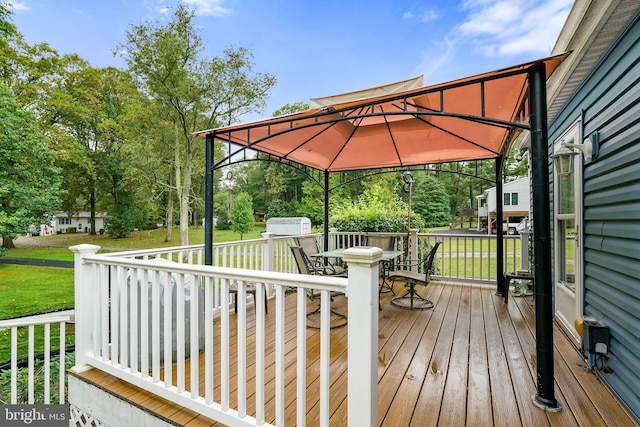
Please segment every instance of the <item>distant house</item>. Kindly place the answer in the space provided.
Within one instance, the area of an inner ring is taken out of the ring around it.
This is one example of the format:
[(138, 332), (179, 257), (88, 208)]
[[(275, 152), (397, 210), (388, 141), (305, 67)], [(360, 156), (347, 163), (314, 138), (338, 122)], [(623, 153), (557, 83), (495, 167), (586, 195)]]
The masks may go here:
[[(504, 222), (509, 224), (509, 228), (504, 228), (507, 230), (521, 222), (523, 218), (529, 217), (530, 207), (530, 180), (528, 176), (503, 184), (503, 210)], [(485, 224), (490, 231), (490, 225), (496, 222), (497, 203), (496, 186), (488, 189), (481, 195), (476, 196), (478, 210), (478, 224)]]
[[(87, 211), (74, 213), (70, 218), (67, 212), (61, 212), (55, 215), (51, 225), (55, 233), (67, 233), (68, 228), (75, 228), (75, 231), (80, 232), (89, 232), (90, 230), (91, 213)], [(96, 232), (104, 228), (104, 221), (106, 217), (106, 213), (100, 212), (95, 212), (95, 226)]]

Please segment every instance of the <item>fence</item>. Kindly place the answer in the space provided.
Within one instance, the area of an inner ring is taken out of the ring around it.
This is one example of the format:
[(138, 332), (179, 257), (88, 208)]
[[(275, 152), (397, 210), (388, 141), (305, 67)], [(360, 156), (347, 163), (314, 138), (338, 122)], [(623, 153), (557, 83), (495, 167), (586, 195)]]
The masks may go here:
[[(71, 320), (70, 316), (49, 316), (51, 317), (26, 318), (0, 321), (0, 330), (10, 330), (10, 342), (11, 356), (9, 376), (9, 384), (10, 394), (8, 399), (3, 395), (3, 403), (17, 404), (52, 403), (65, 403), (66, 395), (65, 351), (66, 333), (66, 324)], [(26, 346), (28, 355), (24, 360), (25, 367), (19, 362), (18, 349)], [(44, 349), (41, 354), (36, 354), (36, 340), (41, 333)], [(59, 339), (57, 340), (50, 335), (53, 328), (58, 330)], [(26, 339), (20, 336), (20, 331), (27, 329)], [(6, 371), (2, 373), (2, 377), (6, 376)], [(1, 383), (6, 384), (4, 377)], [(50, 345), (53, 340), (54, 346)]]

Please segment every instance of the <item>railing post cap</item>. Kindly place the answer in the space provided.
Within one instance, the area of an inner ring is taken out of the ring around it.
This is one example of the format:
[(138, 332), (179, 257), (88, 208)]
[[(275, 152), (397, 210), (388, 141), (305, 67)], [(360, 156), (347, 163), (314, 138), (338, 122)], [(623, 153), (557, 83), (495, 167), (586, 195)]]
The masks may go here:
[(344, 250), (343, 255), (343, 260), (350, 265), (356, 265), (369, 267), (381, 262), (383, 250), (377, 247), (359, 246), (350, 248)]
[(93, 254), (97, 253), (97, 251), (101, 249), (101, 246), (89, 244), (80, 244), (73, 246), (69, 247), (69, 249), (73, 252), (77, 254)]
[(276, 235), (274, 234), (276, 233), (272, 232), (264, 231), (266, 232), (262, 232), (261, 234), (264, 238), (268, 238)]

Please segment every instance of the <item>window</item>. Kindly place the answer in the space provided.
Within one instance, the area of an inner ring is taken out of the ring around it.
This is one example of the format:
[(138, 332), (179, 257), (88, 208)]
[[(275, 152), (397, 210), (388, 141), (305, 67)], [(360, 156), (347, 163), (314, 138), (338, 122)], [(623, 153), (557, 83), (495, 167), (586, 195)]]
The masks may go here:
[(58, 223), (61, 225), (67, 225), (71, 224), (71, 220), (70, 218), (66, 218), (62, 217), (58, 219)]
[(518, 205), (518, 194), (517, 192), (515, 193), (511, 193), (511, 204), (515, 206)]
[(507, 206), (511, 204), (511, 193), (504, 193), (503, 197), (504, 199), (504, 206)]

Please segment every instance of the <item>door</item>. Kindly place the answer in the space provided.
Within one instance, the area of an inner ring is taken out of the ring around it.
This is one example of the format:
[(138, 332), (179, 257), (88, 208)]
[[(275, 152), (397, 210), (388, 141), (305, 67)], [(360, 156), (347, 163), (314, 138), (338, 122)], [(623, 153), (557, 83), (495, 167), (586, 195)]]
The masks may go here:
[[(578, 347), (580, 343), (580, 338), (575, 327), (575, 320), (583, 314), (583, 307), (582, 236), (582, 155), (579, 153), (574, 156), (574, 166), (573, 171), (569, 176), (559, 177), (554, 166), (554, 249), (555, 311), (556, 319)], [(580, 121), (578, 121), (560, 138), (554, 144), (554, 153), (564, 143), (578, 144), (581, 142)]]

